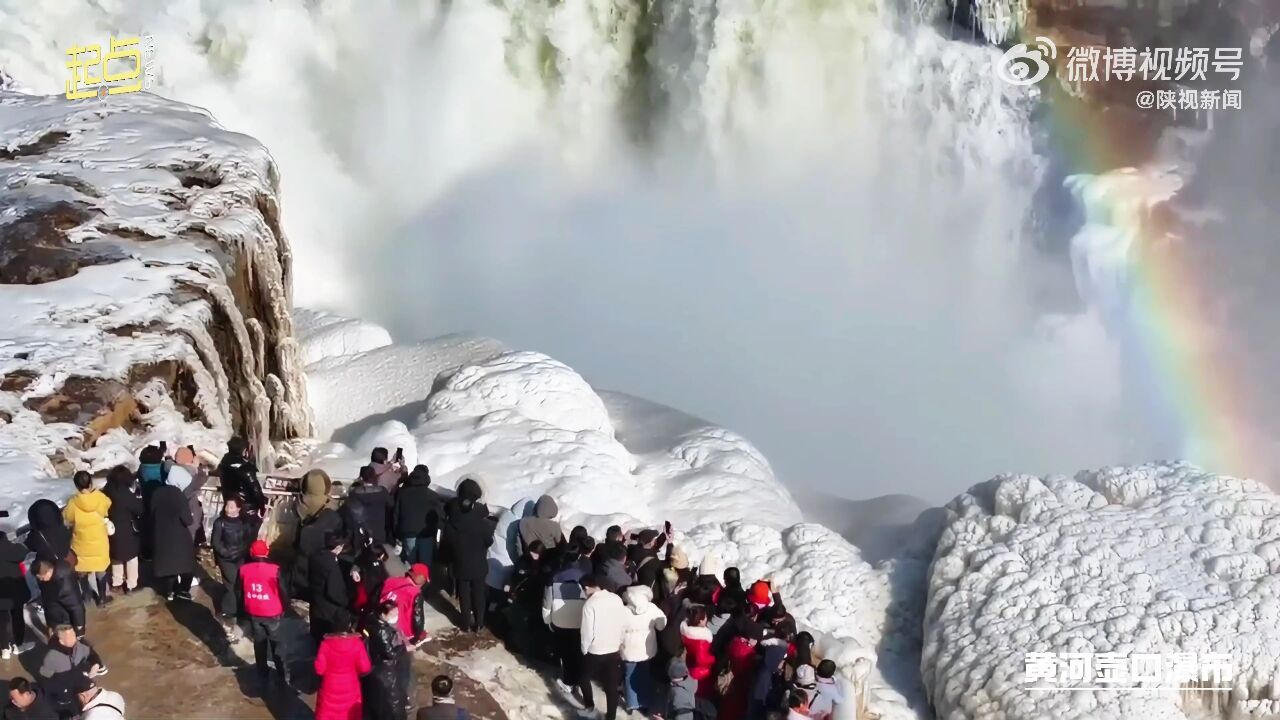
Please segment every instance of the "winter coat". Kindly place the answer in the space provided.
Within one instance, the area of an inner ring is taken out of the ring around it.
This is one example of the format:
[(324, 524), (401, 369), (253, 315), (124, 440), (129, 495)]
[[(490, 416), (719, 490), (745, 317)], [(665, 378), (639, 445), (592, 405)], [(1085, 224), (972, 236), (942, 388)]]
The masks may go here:
[(430, 478), (428, 474), (415, 472), (410, 474), (396, 494), (394, 506), (394, 534), (397, 539), (416, 538), (435, 538), (443, 511), (444, 501), (430, 486)]
[(663, 564), (654, 551), (640, 549), (631, 556), (634, 568), (633, 573), (637, 583), (650, 588), (654, 593), (655, 598), (661, 597), (661, 581)]
[(410, 577), (401, 576), (388, 579), (381, 588), (380, 602), (394, 601), (398, 609), (398, 628), (408, 642), (415, 640), (425, 635), (425, 601), (420, 588)]
[(49, 499), (39, 499), (28, 510), (29, 531), (25, 543), (28, 548), (36, 554), (37, 559), (51, 562), (65, 560), (71, 550), (71, 531), (66, 528), (59, 507)]
[(633, 584), (634, 580), (628, 571), (623, 561), (612, 559), (608, 559), (603, 562), (599, 579), (603, 588), (615, 592), (619, 592)]
[(86, 673), (94, 664), (103, 664), (96, 652), (83, 640), (68, 648), (55, 641), (49, 645), (38, 669), (37, 675), (41, 685), (46, 691), (52, 704), (58, 708), (80, 708), (73, 689), (73, 683), (77, 675)]
[(253, 507), (260, 508), (265, 506), (265, 496), (258, 478), (258, 470), (254, 463), (240, 456), (228, 452), (221, 460), (218, 467), (218, 475), (220, 479), (220, 488), (224, 498), (238, 495)]
[(102, 689), (84, 706), (83, 713), (79, 716), (79, 720), (125, 720), (125, 700), (118, 692)]
[(128, 487), (115, 484), (109, 484), (103, 491), (111, 501), (108, 517), (115, 526), (115, 532), (109, 538), (110, 558), (113, 563), (123, 563), (138, 557), (141, 550), (141, 525), (144, 515), (144, 506), (141, 496), (135, 493)]
[[(488, 570), (487, 552), (493, 541), (493, 525), (489, 519), (489, 511), (485, 504), (477, 501), (469, 506), (460, 498), (455, 498), (446, 505), (444, 535), (453, 574), (456, 580), (477, 582), (485, 580)], [(459, 492), (468, 483), (473, 483), (478, 493), (478, 485), (468, 478), (459, 487)]]
[(351, 603), (345, 576), (337, 558), (332, 552), (322, 551), (311, 557), (309, 574), (311, 582), (310, 615), (313, 622), (317, 620), (335, 623), (348, 617)]
[(512, 602), (535, 613), (542, 603), (544, 589), (543, 562), (540, 558), (536, 560), (529, 554), (525, 554), (517, 561), (509, 578), (510, 597)]
[(62, 560), (54, 563), (52, 577), (46, 582), (39, 582), (41, 602), (46, 618), (46, 624), (51, 627), (58, 624), (84, 625), (84, 600), (78, 578), (73, 568)]
[(666, 616), (652, 601), (652, 592), (643, 586), (635, 586), (627, 589), (624, 594), (629, 612), (624, 626), (621, 659), (625, 662), (644, 662), (656, 657), (658, 649), (657, 634), (666, 626), (667, 620)]
[(697, 697), (698, 683), (691, 677), (687, 676), (680, 680), (671, 680), (668, 696), (667, 712), (664, 717), (668, 720), (714, 720), (716, 713), (714, 705)]
[(577, 629), (581, 627), (583, 607), (586, 599), (579, 582), (583, 575), (581, 569), (575, 566), (563, 569), (554, 575), (544, 592), (542, 615), (543, 620), (547, 627), (565, 629)]
[(154, 490), (151, 500), (151, 523), (154, 540), (153, 559), (153, 574), (157, 577), (167, 577), (194, 573), (196, 568), (195, 543), (190, 529), (195, 523), (187, 499), (176, 486), (164, 485)]
[(535, 506), (535, 517), (522, 519), (519, 525), (519, 536), (522, 553), (535, 540), (541, 540), (546, 549), (550, 550), (565, 542), (563, 531), (556, 518), (558, 514), (558, 507), (556, 501), (549, 495), (543, 495), (538, 500)]
[(619, 596), (606, 590), (598, 590), (583, 604), (581, 627), (581, 647), (584, 655), (604, 655), (621, 651), (624, 629), (628, 622), (630, 613), (625, 608)]
[(834, 713), (837, 707), (845, 702), (843, 693), (836, 678), (827, 678), (817, 677), (817, 686), (810, 700), (810, 717), (814, 720), (828, 720)]
[(384, 489), (390, 494), (394, 494), (405, 476), (403, 468), (393, 463), (372, 463), (368, 466), (373, 469), (375, 476), (375, 481), (376, 485)]
[(0, 611), (21, 607), (30, 599), (30, 590), (23, 572), (21, 564), (25, 562), (28, 552), (26, 548), (11, 541), (4, 533), (0, 533)]
[(767, 702), (774, 688), (776, 676), (780, 678), (780, 673), (788, 653), (788, 645), (785, 641), (775, 638), (770, 638), (760, 642), (756, 649), (759, 660), (751, 694), (751, 700), (762, 703)]
[(712, 633), (706, 626), (692, 626), (682, 622), (680, 629), (685, 651), (685, 661), (691, 677), (697, 681), (699, 686), (698, 692), (700, 697), (713, 697), (716, 692), (715, 675), (713, 671), (716, 661), (715, 656), (711, 653)]
[(720, 701), (719, 720), (745, 720), (749, 710), (751, 692), (755, 681), (758, 659), (754, 645), (744, 637), (736, 637), (727, 643), (726, 652), (728, 669), (733, 672), (728, 691)]
[(297, 554), (294, 565), (294, 585), (304, 593), (304, 597), (309, 596), (312, 585), (309, 575), (310, 567), (310, 559), (325, 552), (325, 537), (332, 532), (343, 536), (345, 530), (341, 516), (333, 509), (322, 506), (316, 514), (304, 519), (299, 529), (296, 544)]
[(372, 668), (370, 657), (360, 636), (353, 634), (333, 634), (326, 636), (320, 645), (314, 664), (315, 673), (320, 677), (320, 686), (317, 694), (315, 720), (362, 720), (362, 695), (359, 676), (369, 673)]
[(248, 558), (249, 547), (258, 536), (259, 524), (256, 519), (243, 513), (233, 518), (222, 514), (214, 521), (210, 540), (217, 560), (244, 563)]
[[(369, 686), (373, 696), (367, 696), (366, 700), (372, 705), (381, 705), (384, 710), (392, 710), (396, 703), (402, 704), (408, 696), (408, 688), (400, 687), (397, 669), (400, 663), (409, 661), (405, 639), (397, 627), (379, 619), (368, 632), (367, 638), (368, 652), (372, 667)], [(395, 717), (393, 712), (384, 716)]]
[(392, 498), (386, 489), (375, 484), (356, 483), (349, 491), (343, 505), (343, 513), (349, 529), (362, 528), (375, 545), (384, 545), (387, 540), (389, 520), (391, 516)]
[(187, 528), (194, 541), (198, 539), (201, 531), (203, 530), (206, 516), (201, 499), (202, 490), (208, 479), (208, 474), (202, 471), (192, 472), (183, 466), (175, 464), (170, 471), (167, 483), (178, 487), (186, 498), (193, 520), (193, 524)]
[(33, 686), (32, 689), (36, 695), (34, 701), (24, 709), (19, 708), (10, 702), (5, 705), (2, 716), (3, 720), (59, 720), (57, 713), (49, 701), (43, 689), (38, 686)]

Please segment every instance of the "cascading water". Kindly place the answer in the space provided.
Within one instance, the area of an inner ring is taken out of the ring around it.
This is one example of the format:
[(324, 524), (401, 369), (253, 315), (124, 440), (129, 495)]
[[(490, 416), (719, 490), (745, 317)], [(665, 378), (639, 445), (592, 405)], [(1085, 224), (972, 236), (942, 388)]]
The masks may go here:
[(35, 91), (61, 92), (64, 48), (115, 32), (154, 35), (162, 94), (206, 107), (226, 126), (258, 137), (274, 152), (283, 174), (285, 224), (297, 250), (296, 298), (385, 323), (403, 337), (471, 330), (555, 355), (602, 385), (650, 397), (734, 427), (760, 444), (785, 478), (854, 496), (902, 490), (940, 499), (1000, 470), (1059, 471), (1125, 459), (1116, 426), (1115, 360), (1097, 332), (1071, 318), (1049, 318), (1035, 300), (1047, 275), (1027, 232), (1041, 165), (1033, 148), (1027, 91), (1000, 84), (991, 70), (993, 48), (945, 39), (930, 26), (924, 4), (886, 0), (455, 0), (448, 2), (285, 1), (262, 3), (182, 0), (169, 3), (95, 3), (69, 10), (0, 0), (0, 66)]

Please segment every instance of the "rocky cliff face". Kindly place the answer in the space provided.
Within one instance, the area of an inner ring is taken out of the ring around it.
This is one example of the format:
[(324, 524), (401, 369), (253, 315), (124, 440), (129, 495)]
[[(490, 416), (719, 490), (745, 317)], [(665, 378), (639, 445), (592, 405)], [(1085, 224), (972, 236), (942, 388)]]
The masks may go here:
[(162, 439), (216, 451), (231, 433), (244, 434), (266, 455), (272, 441), (310, 434), (312, 425), (291, 318), (290, 248), (279, 224), (276, 168), (267, 151), (254, 139), (224, 130), (199, 109), (141, 94), (77, 101), (0, 91), (0, 398), (0, 487), (10, 499), (22, 495), (28, 481), (78, 468), (97, 470), (129, 459), (140, 445)]

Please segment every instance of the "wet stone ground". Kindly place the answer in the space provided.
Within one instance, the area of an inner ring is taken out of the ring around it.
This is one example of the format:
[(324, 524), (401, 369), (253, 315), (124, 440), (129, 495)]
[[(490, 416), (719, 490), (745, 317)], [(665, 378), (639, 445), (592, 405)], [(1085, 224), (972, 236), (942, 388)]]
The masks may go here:
[[(318, 680), (311, 668), (315, 650), (306, 632), (306, 622), (301, 616), (288, 619), (289, 635), (294, 641), (292, 667), (296, 680), (293, 690), (274, 683), (262, 687), (253, 668), (251, 643), (244, 638), (229, 640), (228, 628), (215, 617), (213, 601), (221, 595), (220, 584), (202, 575), (200, 585), (193, 590), (194, 602), (167, 602), (147, 588), (119, 597), (106, 609), (90, 608), (87, 637), (106, 662), (110, 673), (98, 679), (99, 684), (124, 695), (129, 720), (147, 720), (153, 718), (234, 718), (248, 720), (288, 720), (312, 718)], [(454, 678), (456, 701), (475, 716), (492, 720), (507, 720), (507, 716), (491, 694), (447, 660), (498, 646), (498, 641), (487, 633), (477, 636), (458, 634), (435, 612), (433, 638), (414, 657), (415, 684), (419, 708), (430, 704), (429, 680), (442, 672)], [(0, 663), (0, 678), (34, 674), (45, 652), (38, 623), (27, 638), (37, 641), (36, 647), (21, 656)]]

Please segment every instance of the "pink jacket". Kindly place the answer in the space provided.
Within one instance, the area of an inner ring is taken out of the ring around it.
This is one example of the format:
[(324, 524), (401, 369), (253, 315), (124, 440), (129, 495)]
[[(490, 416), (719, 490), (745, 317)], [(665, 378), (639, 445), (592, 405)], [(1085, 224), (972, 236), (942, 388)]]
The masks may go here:
[(371, 662), (361, 636), (353, 634), (327, 635), (320, 645), (315, 662), (315, 670), (321, 681), (316, 704), (316, 720), (362, 720), (362, 700), (360, 676), (371, 672)]

